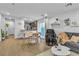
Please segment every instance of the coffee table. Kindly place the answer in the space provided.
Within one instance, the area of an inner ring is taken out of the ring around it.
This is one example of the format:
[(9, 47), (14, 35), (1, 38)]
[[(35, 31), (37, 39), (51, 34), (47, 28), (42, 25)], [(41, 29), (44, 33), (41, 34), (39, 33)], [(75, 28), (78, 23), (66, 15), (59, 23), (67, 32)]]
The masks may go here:
[(60, 45), (56, 47), (54, 45), (51, 49), (52, 53), (57, 56), (67, 56), (71, 54), (70, 52), (70, 48), (69, 48), (65, 46)]

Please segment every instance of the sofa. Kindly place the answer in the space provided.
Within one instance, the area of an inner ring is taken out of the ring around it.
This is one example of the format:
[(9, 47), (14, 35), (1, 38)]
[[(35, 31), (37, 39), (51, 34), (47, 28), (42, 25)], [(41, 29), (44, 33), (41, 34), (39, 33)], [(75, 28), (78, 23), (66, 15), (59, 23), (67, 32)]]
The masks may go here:
[[(70, 48), (70, 50), (74, 52), (79, 53), (79, 41), (77, 42), (69, 41), (64, 44), (64, 45)], [(71, 40), (71, 36), (76, 35), (74, 36), (79, 36), (79, 33), (70, 33), (66, 32), (67, 34), (70, 38)]]
[(65, 46), (69, 47), (71, 51), (78, 53), (79, 53), (79, 43), (70, 42), (66, 42), (65, 45)]

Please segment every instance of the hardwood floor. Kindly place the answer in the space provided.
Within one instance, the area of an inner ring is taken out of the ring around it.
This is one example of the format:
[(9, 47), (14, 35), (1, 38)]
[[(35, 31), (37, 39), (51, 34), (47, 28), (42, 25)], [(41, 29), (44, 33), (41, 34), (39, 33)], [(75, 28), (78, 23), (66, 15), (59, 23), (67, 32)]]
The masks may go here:
[(41, 43), (35, 44), (27, 44), (27, 40), (19, 39), (14, 39), (14, 37), (13, 36), (9, 36), (8, 39), (3, 40), (5, 41), (0, 42), (0, 55), (3, 56), (33, 56), (38, 54), (44, 51), (49, 49), (50, 47), (48, 45), (47, 47), (44, 41), (41, 41)]

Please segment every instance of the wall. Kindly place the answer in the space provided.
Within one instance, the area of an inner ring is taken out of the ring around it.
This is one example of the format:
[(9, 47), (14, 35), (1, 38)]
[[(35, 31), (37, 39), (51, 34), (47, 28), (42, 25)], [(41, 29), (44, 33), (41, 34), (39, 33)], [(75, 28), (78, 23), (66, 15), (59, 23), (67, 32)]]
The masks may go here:
[(2, 28), (2, 31), (6, 32), (5, 31), (5, 19), (3, 15), (1, 13), (0, 16), (0, 41), (2, 41), (1, 30)]
[(24, 30), (24, 20), (22, 20), (16, 19), (15, 22), (15, 38), (22, 38), (23, 36), (23, 32), (22, 34), (21, 30)]
[(9, 24), (8, 28), (6, 28), (6, 30), (8, 33), (9, 34), (14, 34), (15, 27), (14, 29), (15, 25), (14, 27), (14, 21), (8, 20), (6, 20), (6, 23)]
[(1, 40), (1, 13), (0, 15), (0, 42)]
[[(69, 19), (73, 21), (77, 21), (77, 22), (79, 26), (79, 11), (78, 10), (74, 10), (74, 11), (67, 12), (63, 14), (57, 15), (59, 16), (53, 17), (51, 19), (50, 18), (48, 23), (47, 23), (49, 27), (47, 28), (58, 30), (56, 31), (62, 32), (60, 31), (64, 32), (62, 31), (71, 32), (75, 32), (79, 33), (79, 27), (66, 26), (64, 24), (64, 20), (68, 18), (71, 18)], [(61, 24), (61, 26), (57, 28), (55, 28), (51, 27), (51, 22), (52, 24), (53, 20), (55, 20), (56, 17), (58, 18)]]

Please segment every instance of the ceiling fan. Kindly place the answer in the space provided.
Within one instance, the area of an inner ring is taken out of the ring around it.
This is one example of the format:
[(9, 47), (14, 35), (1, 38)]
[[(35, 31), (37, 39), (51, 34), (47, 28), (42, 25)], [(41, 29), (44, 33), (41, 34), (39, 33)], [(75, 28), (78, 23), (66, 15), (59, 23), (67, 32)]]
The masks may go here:
[(65, 6), (66, 7), (72, 6), (72, 3), (66, 3)]

